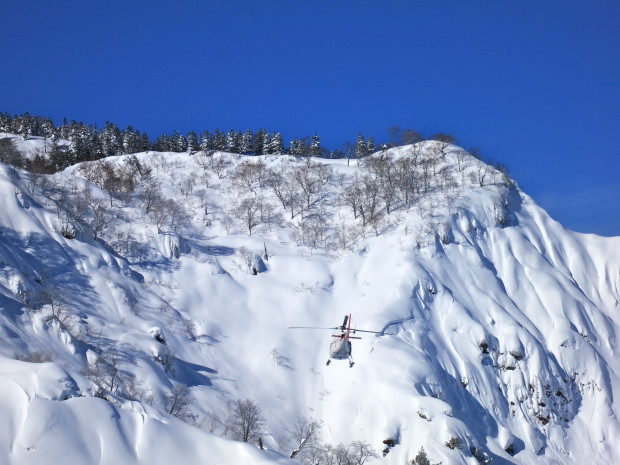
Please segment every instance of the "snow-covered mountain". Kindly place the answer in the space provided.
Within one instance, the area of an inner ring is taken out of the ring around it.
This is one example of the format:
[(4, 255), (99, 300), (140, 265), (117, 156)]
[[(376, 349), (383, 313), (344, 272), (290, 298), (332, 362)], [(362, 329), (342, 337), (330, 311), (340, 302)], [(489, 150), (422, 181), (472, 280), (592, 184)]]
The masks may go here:
[[(506, 176), (455, 146), (430, 141), (380, 152), (362, 161), (298, 159), (286, 156), (247, 157), (230, 154), (145, 153), (74, 166), (52, 176), (32, 175), (0, 164), (0, 386), (0, 462), (15, 464), (56, 463), (244, 463), (297, 463), (287, 458), (295, 446), (288, 436), (300, 417), (322, 422), (316, 456), (325, 463), (324, 444), (368, 444), (378, 455), (366, 463), (409, 464), (423, 448), (432, 463), (453, 464), (500, 463), (620, 463), (620, 424), (616, 415), (620, 390), (616, 334), (620, 327), (620, 239), (573, 233), (554, 221)], [(266, 450), (224, 436), (228, 401), (249, 399), (261, 408), (266, 423), (260, 436)], [(357, 328), (381, 331), (353, 341), (354, 367), (337, 360), (326, 366), (332, 331), (288, 329), (292, 326), (335, 327), (350, 313)], [(186, 385), (189, 403), (180, 415), (169, 407), (170, 394)], [(309, 463), (309, 448), (296, 458)]]

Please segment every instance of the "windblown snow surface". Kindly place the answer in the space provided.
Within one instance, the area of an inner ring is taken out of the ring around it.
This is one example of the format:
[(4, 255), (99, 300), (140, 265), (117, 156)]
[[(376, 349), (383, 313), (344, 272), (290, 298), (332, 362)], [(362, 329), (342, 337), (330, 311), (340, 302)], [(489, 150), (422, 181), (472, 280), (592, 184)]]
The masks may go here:
[[(75, 166), (53, 176), (36, 178), (0, 164), (0, 464), (173, 464), (292, 464), (286, 433), (300, 416), (323, 421), (320, 442), (334, 444), (366, 441), (379, 456), (366, 462), (404, 465), (423, 447), (432, 463), (473, 464), (492, 459), (494, 464), (620, 464), (620, 426), (617, 415), (620, 392), (617, 334), (620, 322), (620, 239), (578, 234), (564, 229), (512, 182), (504, 182), (493, 169), (480, 187), (481, 162), (449, 145), (435, 169), (452, 177), (455, 187), (439, 189), (438, 173), (408, 209), (402, 200), (365, 229), (350, 207), (339, 201), (341, 191), (370, 172), (367, 166), (344, 160), (311, 160), (331, 168), (331, 175), (305, 215), (320, 213), (323, 231), (313, 243), (300, 227), (303, 213), (284, 210), (272, 191), (258, 183), (249, 194), (271, 203), (272, 219), (249, 230), (231, 214), (242, 196), (231, 180), (240, 164), (260, 161), (273, 170), (306, 167), (309, 162), (286, 156), (247, 157), (216, 152), (207, 164), (204, 154), (143, 153), (136, 156), (166, 196), (185, 206), (188, 219), (158, 229), (144, 208), (144, 179), (134, 193), (112, 199), (112, 223), (94, 240), (88, 211), (73, 217), (67, 205), (81, 198), (89, 184), (93, 197), (110, 206), (108, 194), (86, 179), (88, 171)], [(262, 439), (266, 449), (225, 438), (210, 418), (226, 418), (226, 402), (249, 398), (261, 407), (266, 423)], [(353, 341), (354, 367), (337, 360), (326, 366), (332, 331), (287, 329), (291, 326), (337, 327), (350, 312), (356, 328), (381, 331)], [(188, 385), (194, 421), (185, 422), (166, 413), (160, 398), (178, 384)], [(108, 386), (88, 374), (98, 356), (117, 362), (120, 386)], [(433, 141), (373, 155), (392, 159), (437, 156)], [(119, 169), (128, 163), (127, 155), (106, 160)], [(463, 447), (451, 449), (444, 444), (455, 436)], [(383, 457), (384, 439), (395, 443)]]

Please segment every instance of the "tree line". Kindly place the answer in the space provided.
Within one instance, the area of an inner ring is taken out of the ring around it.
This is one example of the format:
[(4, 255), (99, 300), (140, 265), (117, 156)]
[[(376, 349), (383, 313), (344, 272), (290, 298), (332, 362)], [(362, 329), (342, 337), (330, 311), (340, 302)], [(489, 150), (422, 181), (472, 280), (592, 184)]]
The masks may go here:
[[(81, 162), (97, 160), (111, 156), (137, 153), (146, 151), (175, 152), (220, 151), (248, 155), (285, 154), (329, 158), (361, 159), (379, 150), (400, 145), (406, 145), (425, 140), (423, 136), (413, 129), (402, 129), (398, 126), (390, 126), (388, 130), (389, 138), (378, 145), (371, 134), (366, 138), (360, 131), (354, 143), (346, 142), (335, 151), (322, 147), (318, 133), (310, 137), (295, 138), (286, 145), (280, 132), (270, 132), (262, 128), (255, 132), (249, 129), (244, 132), (234, 129), (197, 132), (192, 130), (185, 135), (176, 130), (169, 134), (165, 133), (152, 140), (147, 133), (136, 129), (131, 125), (121, 130), (116, 123), (107, 121), (103, 128), (64, 118), (62, 124), (57, 126), (49, 117), (33, 116), (27, 112), (20, 115), (0, 114), (0, 132), (18, 134), (27, 139), (31, 137), (43, 137), (51, 141), (49, 146), (45, 143), (43, 153), (29, 160), (21, 160), (22, 166), (30, 171), (52, 173)], [(440, 133), (428, 138), (432, 140), (445, 140), (451, 143), (456, 141), (451, 135)]]

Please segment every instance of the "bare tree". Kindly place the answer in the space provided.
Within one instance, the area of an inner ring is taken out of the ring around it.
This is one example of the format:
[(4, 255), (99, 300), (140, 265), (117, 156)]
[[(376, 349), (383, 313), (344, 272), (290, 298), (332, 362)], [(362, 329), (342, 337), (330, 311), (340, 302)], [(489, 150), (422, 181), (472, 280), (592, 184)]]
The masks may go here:
[(171, 388), (167, 393), (162, 396), (162, 402), (166, 412), (188, 423), (194, 423), (197, 417), (191, 410), (192, 400), (188, 386), (184, 384), (180, 383)]
[(136, 180), (138, 178), (142, 180), (149, 179), (151, 176), (152, 170), (149, 166), (145, 166), (141, 163), (136, 155), (130, 155), (126, 160), (129, 175)]
[(86, 182), (80, 187), (77, 185), (73, 196), (67, 200), (65, 208), (66, 214), (71, 218), (80, 221), (84, 221), (90, 207), (92, 200), (92, 188), (90, 183)]
[(227, 403), (227, 426), (232, 435), (233, 439), (245, 442), (253, 442), (258, 440), (264, 429), (264, 424), (265, 420), (262, 414), (261, 408), (254, 402), (248, 399), (244, 400), (238, 399)]
[(327, 215), (321, 212), (317, 212), (309, 215), (301, 222), (301, 237), (303, 244), (308, 246), (314, 249), (326, 243), (329, 231), (329, 223), (327, 220)]
[(439, 133), (430, 137), (429, 140), (436, 141), (436, 146), (438, 150), (441, 155), (445, 155), (444, 151), (449, 145), (457, 142), (456, 138), (450, 134), (446, 133)]
[(330, 171), (319, 168), (320, 164), (314, 163), (310, 163), (306, 165), (298, 168), (293, 172), (293, 177), (301, 189), (306, 203), (306, 207), (310, 207), (321, 199), (324, 194), (323, 186), (329, 181)]
[(400, 127), (396, 125), (393, 125), (388, 127), (388, 133), (390, 134), (391, 144), (392, 147), (396, 147), (399, 143)]
[(397, 197), (396, 170), (395, 162), (387, 154), (383, 154), (379, 157), (369, 158), (369, 168), (375, 175), (379, 184), (379, 195), (385, 205), (386, 212), (389, 214), (392, 210), (393, 204)]
[(319, 461), (314, 463), (317, 463), (331, 465), (362, 465), (372, 458), (377, 458), (378, 454), (374, 451), (370, 445), (365, 442), (355, 441), (347, 445), (341, 444), (335, 447), (328, 444), (324, 444), (318, 457)]
[(256, 194), (256, 190), (264, 184), (267, 177), (266, 165), (262, 161), (252, 162), (245, 161), (238, 165), (234, 172), (232, 177), (233, 183), (245, 193), (249, 193)]
[(211, 166), (213, 161), (212, 160), (214, 154), (214, 150), (204, 150), (206, 151), (201, 151), (195, 159), (197, 164), (204, 170), (202, 171), (206, 174), (208, 170)]
[(288, 201), (289, 200), (285, 194), (285, 189), (287, 181), (287, 174), (281, 167), (279, 170), (271, 169), (267, 169), (265, 177), (265, 184), (272, 192), (280, 202), (285, 210), (286, 210)]
[(456, 153), (457, 169), (459, 173), (463, 173), (465, 166), (465, 162), (467, 158), (467, 152), (463, 150), (458, 150)]
[(93, 237), (96, 241), (102, 233), (105, 233), (111, 225), (114, 217), (110, 208), (102, 201), (93, 198), (90, 203), (91, 215), (91, 219), (89, 224), (93, 232)]
[(424, 192), (427, 193), (430, 187), (431, 178), (432, 178), (431, 172), (431, 168), (435, 169), (434, 168), (435, 164), (432, 157), (430, 158), (425, 158), (421, 161), (422, 175), (422, 183), (424, 188)]
[(48, 307), (48, 312), (45, 319), (45, 323), (57, 322), (61, 330), (65, 331), (75, 338), (79, 338), (81, 334), (81, 327), (79, 318), (72, 312), (66, 300), (68, 300), (64, 291), (58, 287), (48, 285), (41, 290), (36, 297), (37, 304), (43, 311), (46, 306)]
[(157, 201), (161, 200), (162, 196), (160, 187), (155, 181), (150, 180), (143, 184), (140, 193), (142, 200), (142, 205), (146, 213), (150, 214), (153, 207)]
[(318, 440), (322, 426), (322, 422), (306, 417), (299, 417), (294, 426), (288, 431), (290, 440), (294, 445), (294, 449), (288, 457), (293, 458), (299, 454), (305, 449), (314, 447)]
[(170, 228), (177, 232), (184, 226), (188, 224), (190, 217), (188, 212), (183, 204), (172, 199), (168, 199), (167, 203), (169, 211), (169, 224)]
[(173, 199), (165, 199), (155, 196), (150, 207), (149, 215), (153, 221), (157, 229), (157, 233), (160, 234), (163, 228), (167, 223), (171, 229), (176, 231), (188, 221), (188, 215), (183, 205)]
[(362, 181), (362, 191), (361, 204), (359, 208), (362, 218), (363, 226), (375, 220), (375, 218), (379, 211), (379, 186), (374, 176), (365, 176)]
[(193, 193), (196, 182), (196, 177), (195, 173), (191, 173), (180, 180), (178, 185), (180, 193), (186, 198)]
[(108, 391), (114, 395), (122, 388), (126, 381), (120, 369), (120, 360), (117, 354), (106, 354), (108, 355), (99, 354), (93, 362), (86, 365), (82, 368), (82, 373), (90, 379), (100, 388)]
[[(213, 412), (209, 412), (205, 415), (205, 419), (202, 422), (203, 427), (206, 427), (210, 433), (214, 433), (221, 425), (222, 427), (222, 422), (217, 414), (211, 413)], [(226, 432), (224, 432), (222, 436), (226, 436)]]
[(372, 449), (371, 445), (366, 442), (354, 441), (348, 447), (349, 463), (357, 465), (362, 465), (369, 459), (378, 457), (377, 453)]
[(219, 156), (211, 156), (211, 168), (217, 175), (219, 179), (222, 179), (226, 170), (231, 164), (229, 161), (222, 157), (221, 153)]
[(362, 190), (361, 184), (356, 174), (353, 181), (348, 185), (343, 188), (340, 193), (340, 200), (342, 203), (351, 207), (355, 218), (357, 218), (360, 213)]
[(484, 162), (480, 161), (479, 161), (474, 174), (475, 179), (481, 188), (485, 185), (485, 180), (491, 169), (489, 165)]
[(260, 224), (261, 210), (260, 199), (251, 195), (240, 200), (240, 201), (234, 209), (235, 216), (244, 224), (248, 231), (248, 234), (251, 235), (254, 228)]
[(404, 157), (397, 160), (395, 164), (395, 180), (402, 199), (407, 207), (410, 208), (414, 199), (417, 185), (416, 178), (415, 166), (409, 158), (404, 158)]
[(423, 141), (424, 137), (414, 129), (404, 129), (402, 132), (401, 137), (403, 145), (408, 145)]
[(101, 169), (101, 175), (102, 177), (100, 187), (105, 190), (108, 194), (110, 202), (110, 207), (112, 207), (113, 198), (116, 194), (121, 188), (122, 181), (121, 177), (117, 174), (112, 164), (102, 160), (99, 164), (99, 168)]

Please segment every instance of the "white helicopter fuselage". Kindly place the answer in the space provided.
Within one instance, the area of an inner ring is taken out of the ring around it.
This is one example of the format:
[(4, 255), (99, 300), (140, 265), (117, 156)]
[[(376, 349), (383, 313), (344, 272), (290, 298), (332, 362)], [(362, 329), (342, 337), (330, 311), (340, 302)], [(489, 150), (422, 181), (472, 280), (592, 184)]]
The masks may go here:
[(335, 339), (331, 342), (329, 352), (330, 358), (340, 360), (348, 359), (351, 355), (351, 342), (344, 336)]

